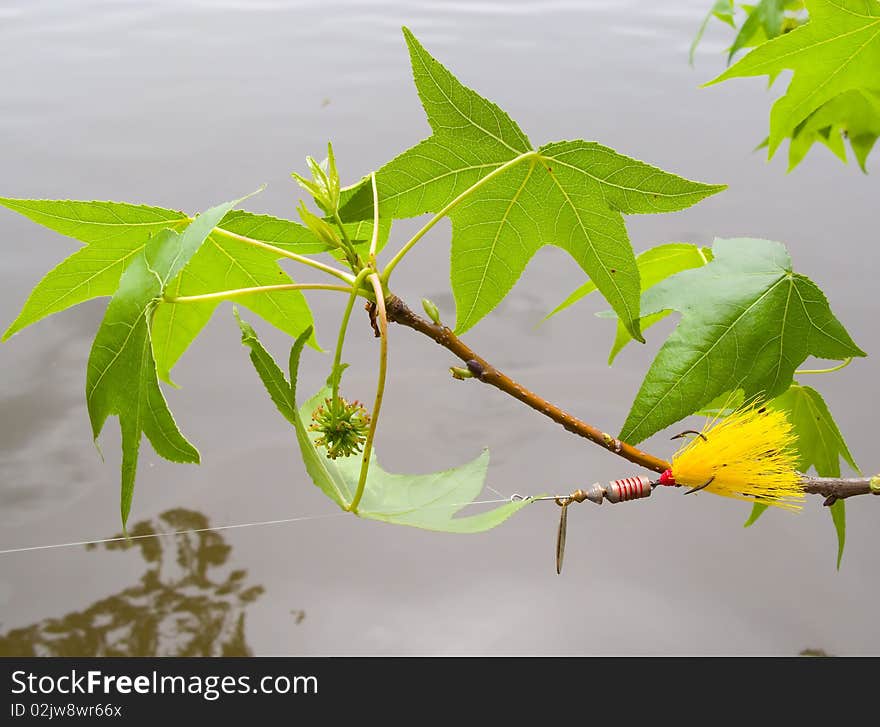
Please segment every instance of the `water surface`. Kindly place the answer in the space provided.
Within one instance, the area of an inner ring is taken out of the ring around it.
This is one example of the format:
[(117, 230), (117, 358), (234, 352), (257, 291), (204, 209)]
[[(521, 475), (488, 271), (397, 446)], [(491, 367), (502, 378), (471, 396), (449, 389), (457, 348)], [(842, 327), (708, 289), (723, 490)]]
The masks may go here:
[[(682, 213), (626, 218), (636, 251), (670, 240), (709, 243), (715, 237), (756, 236), (785, 241), (799, 270), (818, 281), (856, 341), (872, 356), (879, 348), (875, 225), (876, 180), (818, 150), (790, 176), (781, 157), (768, 165), (750, 150), (765, 136), (770, 97), (760, 79), (697, 88), (721, 70), (725, 32), (710, 32), (691, 70), (686, 50), (708, 4), (706, 0), (663, 2), (497, 2), (89, 1), (12, 0), (0, 8), (0, 193), (8, 196), (124, 200), (196, 211), (269, 183), (249, 208), (290, 217), (299, 193), (287, 175), (333, 140), (342, 172), (351, 182), (429, 133), (412, 84), (400, 26), (405, 24), (465, 82), (503, 106), (537, 143), (564, 138), (591, 138), (690, 178), (730, 184), (730, 190)], [(809, 646), (840, 654), (878, 653), (875, 501), (850, 501), (844, 568), (834, 571), (836, 543), (830, 519), (815, 500), (798, 516), (770, 511), (752, 530), (741, 529), (749, 507), (711, 496), (661, 492), (647, 501), (618, 507), (577, 506), (570, 511), (566, 573), (558, 578), (552, 568), (557, 507), (535, 504), (489, 534), (455, 536), (395, 527), (342, 515), (306, 478), (293, 436), (269, 402), (247, 359), (228, 305), (224, 305), (174, 372), (181, 389), (167, 394), (181, 428), (203, 452), (201, 467), (170, 465), (143, 445), (132, 521), (165, 533), (180, 519), (214, 526), (300, 516), (319, 519), (221, 532), (222, 572), (197, 577), (197, 555), (184, 559), (184, 573), (164, 574), (162, 563), (202, 541), (167, 541), (159, 561), (146, 559), (146, 548), (71, 548), (0, 555), (0, 643), (46, 651), (45, 632), (94, 617), (88, 643), (130, 653), (222, 652), (227, 645), (255, 654), (794, 654)], [(105, 538), (118, 531), (118, 436), (112, 421), (102, 439), (105, 463), (93, 448), (83, 392), (87, 355), (105, 303), (94, 301), (45, 320), (0, 347), (0, 549)], [(492, 389), (449, 380), (450, 355), (408, 330), (391, 329), (391, 376), (377, 446), (388, 470), (422, 472), (457, 465), (491, 448), (490, 486), (502, 494), (563, 490), (634, 472), (624, 462), (572, 436)], [(604, 304), (590, 299), (539, 327), (540, 318), (583, 278), (566, 254), (548, 247), (537, 254), (511, 298), (466, 337), (471, 345), (524, 384), (604, 429), (619, 429), (643, 374), (673, 322), (651, 329), (648, 346), (629, 346), (611, 370), (605, 363), (614, 327), (592, 317)], [(76, 244), (4, 211), (0, 218), (0, 324), (8, 324), (39, 277), (75, 248)], [(870, 358), (835, 376), (815, 377), (860, 464), (876, 471), (877, 368)], [(448, 225), (440, 224), (395, 275), (396, 292), (412, 303), (427, 295), (451, 322), (455, 313), (448, 285)], [(346, 390), (369, 401), (377, 346), (360, 317), (345, 358), (362, 363), (347, 374)], [(137, 631), (154, 608), (155, 588), (186, 611), (187, 598), (205, 598), (199, 624), (170, 608), (154, 631)], [(311, 300), (325, 346), (334, 339), (341, 301), (317, 294)], [(302, 387), (314, 391), (325, 377), (329, 357), (307, 352)], [(130, 607), (123, 631), (107, 637), (107, 600)], [(225, 596), (217, 619), (216, 593), (232, 571), (246, 600)], [(264, 340), (281, 354), (286, 341), (262, 327)], [(670, 455), (670, 442), (658, 435), (645, 447)], [(405, 240), (415, 223), (400, 223), (394, 239)]]

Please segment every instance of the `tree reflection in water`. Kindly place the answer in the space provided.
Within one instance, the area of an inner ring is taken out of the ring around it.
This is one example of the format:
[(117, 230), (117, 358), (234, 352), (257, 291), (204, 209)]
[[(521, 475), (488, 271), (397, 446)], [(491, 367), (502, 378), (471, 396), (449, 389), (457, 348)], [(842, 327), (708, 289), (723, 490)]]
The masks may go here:
[[(247, 570), (218, 570), (229, 558), (231, 548), (218, 533), (209, 531), (152, 537), (85, 546), (89, 549), (124, 550), (137, 547), (148, 567), (137, 584), (96, 602), (86, 609), (0, 634), (0, 655), (7, 656), (252, 656), (245, 635), (245, 609), (264, 592), (263, 586), (246, 584)], [(199, 512), (185, 509), (173, 509), (163, 513), (154, 521), (140, 521), (129, 530), (131, 536), (209, 528), (208, 518)]]

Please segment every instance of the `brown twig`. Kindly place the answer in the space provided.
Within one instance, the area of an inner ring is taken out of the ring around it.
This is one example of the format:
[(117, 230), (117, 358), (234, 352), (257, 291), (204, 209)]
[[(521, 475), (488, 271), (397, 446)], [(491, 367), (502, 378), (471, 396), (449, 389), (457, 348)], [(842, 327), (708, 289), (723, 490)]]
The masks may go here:
[[(626, 459), (647, 469), (661, 473), (671, 468), (671, 464), (607, 434), (595, 427), (582, 421), (527, 389), (493, 366), (458, 338), (452, 330), (441, 324), (436, 324), (417, 315), (397, 296), (390, 294), (385, 301), (387, 320), (410, 328), (430, 338), (462, 360), (473, 378), (497, 388), (522, 402), (556, 422), (572, 433), (585, 438)], [(803, 476), (802, 483), (805, 492), (826, 497), (824, 504), (828, 506), (840, 499), (863, 494), (880, 494), (876, 489), (872, 489), (870, 478), (849, 479), (812, 477)]]
[(871, 478), (837, 478), (809, 477), (804, 476), (802, 482), (803, 489), (808, 493), (821, 495), (826, 497), (824, 505), (829, 506), (840, 500), (856, 495), (873, 494), (880, 494), (880, 490), (872, 489)]
[(397, 296), (389, 295), (385, 302), (388, 320), (413, 329), (427, 336), (462, 360), (474, 378), (499, 389), (548, 417), (576, 435), (581, 436), (626, 459), (648, 469), (661, 473), (670, 468), (670, 463), (642, 451), (580, 420), (517, 383), (481, 357), (457, 337), (451, 329), (424, 319), (415, 313)]

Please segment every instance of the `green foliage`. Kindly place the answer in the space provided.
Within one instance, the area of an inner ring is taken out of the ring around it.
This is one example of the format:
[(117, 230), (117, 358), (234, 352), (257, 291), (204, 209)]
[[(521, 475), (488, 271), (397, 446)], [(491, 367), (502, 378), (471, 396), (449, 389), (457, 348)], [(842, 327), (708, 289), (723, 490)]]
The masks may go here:
[(789, 170), (795, 169), (816, 142), (827, 146), (842, 162), (847, 163), (845, 140), (847, 140), (862, 171), (867, 173), (866, 164), (867, 158), (880, 134), (880, 92), (864, 89), (844, 92), (822, 106), (797, 127), (792, 135), (789, 150)]
[[(637, 256), (636, 260), (640, 275), (641, 292), (645, 291), (671, 275), (684, 270), (702, 266), (712, 259), (711, 249), (685, 243), (669, 243), (651, 248)], [(596, 290), (595, 284), (589, 280), (573, 292), (560, 304), (546, 316), (545, 321)], [(609, 355), (608, 364), (612, 364), (618, 353), (633, 339), (622, 323), (618, 320), (616, 337)], [(642, 332), (669, 315), (669, 311), (662, 311), (641, 318), (640, 325)]]
[[(192, 219), (182, 212), (155, 207), (103, 201), (27, 200), (0, 198), (0, 204), (60, 233), (87, 244), (46, 275), (32, 291), (19, 315), (3, 335), (4, 340), (31, 324), (47, 316), (93, 298), (112, 296), (127, 265), (142, 251), (149, 237), (164, 229), (182, 230)], [(293, 283), (292, 279), (277, 265), (278, 253), (240, 241), (243, 236), (288, 252), (304, 255), (331, 252), (328, 245), (300, 224), (270, 216), (234, 210), (226, 215), (186, 268), (167, 287), (167, 294), (174, 297), (199, 295), (223, 290)], [(222, 298), (181, 306), (159, 301), (152, 324), (152, 346), (160, 378), (169, 382), (172, 367), (208, 322)], [(241, 299), (240, 303), (293, 337), (314, 324), (304, 296), (297, 291), (261, 292)], [(359, 221), (344, 226), (356, 249), (365, 251), (372, 235), (373, 221)], [(379, 250), (387, 242), (391, 222), (380, 223)], [(309, 344), (318, 347), (313, 336)]]
[(4, 340), (29, 325), (47, 316), (92, 298), (112, 295), (118, 286), (123, 269), (142, 249), (149, 238), (164, 229), (183, 229), (191, 219), (181, 212), (154, 207), (112, 202), (92, 202), (61, 200), (28, 200), (0, 198), (0, 204), (46, 227), (87, 244), (48, 273), (32, 291), (19, 315), (2, 336)]
[[(222, 221), (220, 227), (225, 231), (261, 241), (288, 252), (304, 255), (314, 255), (327, 252), (340, 260), (344, 260), (344, 254), (334, 249), (305, 226), (288, 220), (262, 214), (233, 210)], [(366, 252), (372, 235), (373, 221), (370, 219), (346, 224), (345, 229), (356, 250), (362, 254)], [(381, 220), (379, 227), (379, 251), (386, 245), (390, 232), (391, 224), (390, 220)]]
[(707, 27), (713, 17), (735, 29), (735, 23), (734, 18), (735, 12), (735, 8), (733, 0), (716, 0), (716, 1), (703, 20), (693, 40), (689, 49), (689, 64), (693, 66), (695, 52), (701, 41)]
[[(451, 279), (457, 309), (456, 332), (470, 329), (506, 296), (538, 249), (551, 243), (570, 253), (616, 311), (632, 336), (641, 340), (638, 324), (639, 278), (634, 256), (621, 215), (681, 210), (724, 188), (690, 181), (629, 158), (596, 143), (577, 140), (551, 143), (535, 149), (516, 123), (504, 111), (462, 84), (407, 32), (415, 84), (434, 134), (385, 165), (376, 174), (381, 215), (402, 218), (430, 212), (446, 214), (453, 220)], [(340, 213), (344, 219), (366, 219), (372, 215), (372, 198), (367, 180), (343, 193)]]
[(328, 145), (328, 156), (322, 163), (318, 163), (313, 157), (307, 157), (307, 165), (312, 173), (311, 181), (296, 173), (291, 175), (302, 188), (309, 192), (318, 206), (322, 208), (326, 214), (332, 214), (338, 210), (340, 199), (340, 180), (331, 142)]
[(770, 158), (785, 139), (791, 139), (790, 168), (796, 166), (816, 141), (822, 141), (846, 161), (841, 136), (848, 138), (861, 168), (865, 171), (865, 160), (880, 132), (880, 114), (876, 94), (880, 91), (877, 70), (880, 65), (880, 36), (877, 31), (880, 20), (880, 3), (875, 0), (805, 0), (809, 22), (759, 45), (746, 56), (707, 85), (733, 78), (766, 75), (772, 79), (785, 69), (795, 73), (784, 95), (775, 102), (770, 115), (770, 131), (767, 145)]
[(699, 409), (723, 392), (741, 388), (747, 398), (757, 395), (772, 397), (788, 389), (794, 371), (810, 354), (831, 360), (864, 355), (832, 313), (821, 290), (807, 278), (792, 271), (791, 260), (780, 242), (744, 238), (716, 241), (713, 247), (714, 259), (708, 265), (676, 274), (647, 290), (642, 299), (642, 314), (649, 315), (667, 310), (681, 311), (682, 320), (658, 352), (638, 393), (619, 438), (636, 443)]
[[(739, 50), (753, 47), (794, 29), (804, 22), (804, 0), (761, 0), (756, 4), (739, 4), (745, 16), (741, 23), (733, 42), (728, 49), (728, 65)], [(733, 0), (718, 0), (709, 11), (700, 26), (692, 42), (689, 53), (689, 63), (693, 65), (694, 53), (702, 38), (709, 23), (713, 17), (736, 29), (737, 25), (737, 13)]]
[[(455, 469), (424, 475), (404, 475), (387, 473), (378, 464), (373, 453), (365, 491), (357, 514), (361, 517), (430, 530), (461, 533), (475, 533), (495, 527), (527, 504), (529, 500), (512, 502), (472, 516), (454, 517), (458, 512), (475, 500), (484, 487), (488, 463), (488, 452), (484, 451), (478, 458)], [(348, 509), (357, 489), (361, 464), (359, 459), (351, 457), (329, 460), (315, 447), (319, 434), (307, 430), (304, 422), (310, 419), (313, 411), (330, 396), (330, 387), (324, 387), (300, 408), (296, 407), (296, 389), (299, 361), (306, 335), (299, 337), (290, 351), (290, 382), (259, 341), (253, 327), (239, 319), (243, 344), (249, 348), (251, 361), (277, 408), (294, 427), (307, 471), (315, 485), (344, 510)]]
[(235, 203), (225, 203), (197, 217), (180, 233), (166, 229), (148, 241), (124, 272), (93, 343), (87, 368), (86, 399), (94, 437), (98, 437), (108, 416), (116, 414), (119, 418), (122, 437), (121, 515), (124, 528), (131, 508), (141, 435), (146, 434), (157, 453), (174, 462), (199, 462), (198, 452), (182, 435), (173, 418), (159, 386), (153, 352), (150, 322), (156, 303), (168, 284), (196, 253), (212, 230)]
[(756, 46), (785, 32), (798, 26), (798, 21), (795, 16), (789, 15), (787, 24), (786, 10), (793, 11), (803, 10), (803, 0), (760, 0), (756, 6), (744, 5), (747, 15), (728, 52), (728, 64), (740, 49)]
[(846, 542), (846, 525), (845, 500), (840, 499), (829, 506), (829, 509), (835, 529), (838, 541), (838, 549), (836, 562), (836, 566), (839, 571)]
[[(294, 282), (278, 264), (276, 253), (246, 244), (217, 230), (210, 233), (205, 243), (193, 257), (192, 262), (167, 287), (166, 294), (171, 297), (192, 296), (228, 289), (248, 288)], [(208, 322), (222, 299), (215, 299), (183, 305), (163, 301), (158, 304), (153, 322), (154, 350), (160, 378), (170, 383), (170, 371), (182, 354)], [(244, 297), (237, 297), (240, 303), (291, 336), (295, 336), (313, 325), (312, 314), (303, 294), (298, 291), (264, 292)], [(317, 348), (317, 343), (312, 335), (309, 342)]]
[[(800, 471), (806, 473), (813, 468), (817, 475), (824, 477), (841, 477), (840, 459), (844, 460), (855, 472), (860, 471), (848, 448), (846, 443), (822, 396), (813, 388), (793, 383), (786, 392), (771, 401), (766, 405), (785, 412), (797, 437), (797, 449)], [(829, 507), (838, 538), (837, 568), (839, 568), (845, 545), (845, 500), (840, 500)], [(756, 507), (746, 525), (752, 524), (762, 512)]]
[(806, 473), (812, 467), (820, 477), (840, 477), (841, 473), (840, 460), (843, 459), (855, 472), (859, 469), (847, 446), (845, 441), (823, 398), (817, 390), (794, 382), (785, 393), (768, 402), (768, 406), (786, 412), (798, 438), (799, 470)]

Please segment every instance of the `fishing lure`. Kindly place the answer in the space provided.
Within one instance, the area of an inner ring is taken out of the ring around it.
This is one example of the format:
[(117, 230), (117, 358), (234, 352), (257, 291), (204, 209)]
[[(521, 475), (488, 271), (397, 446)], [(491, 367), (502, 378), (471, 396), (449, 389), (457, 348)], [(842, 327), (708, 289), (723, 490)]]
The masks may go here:
[(784, 412), (752, 403), (741, 407), (724, 418), (716, 417), (708, 422), (702, 431), (686, 430), (672, 439), (695, 435), (673, 455), (672, 468), (665, 470), (655, 482), (644, 476), (614, 480), (605, 484), (595, 483), (585, 490), (578, 489), (566, 497), (551, 497), (561, 508), (556, 545), (556, 572), (561, 574), (567, 527), (567, 509), (570, 504), (587, 500), (599, 504), (606, 500), (615, 503), (645, 498), (658, 486), (688, 486), (687, 494), (704, 491), (722, 496), (795, 511), (801, 508), (805, 494), (801, 486), (801, 476), (797, 470), (796, 435)]
[(752, 404), (738, 409), (725, 418), (712, 420), (673, 456), (672, 468), (661, 475), (659, 485), (683, 485), (691, 488), (686, 494), (701, 490), (726, 497), (792, 510), (800, 510), (804, 495), (797, 467), (796, 435), (784, 412)]

